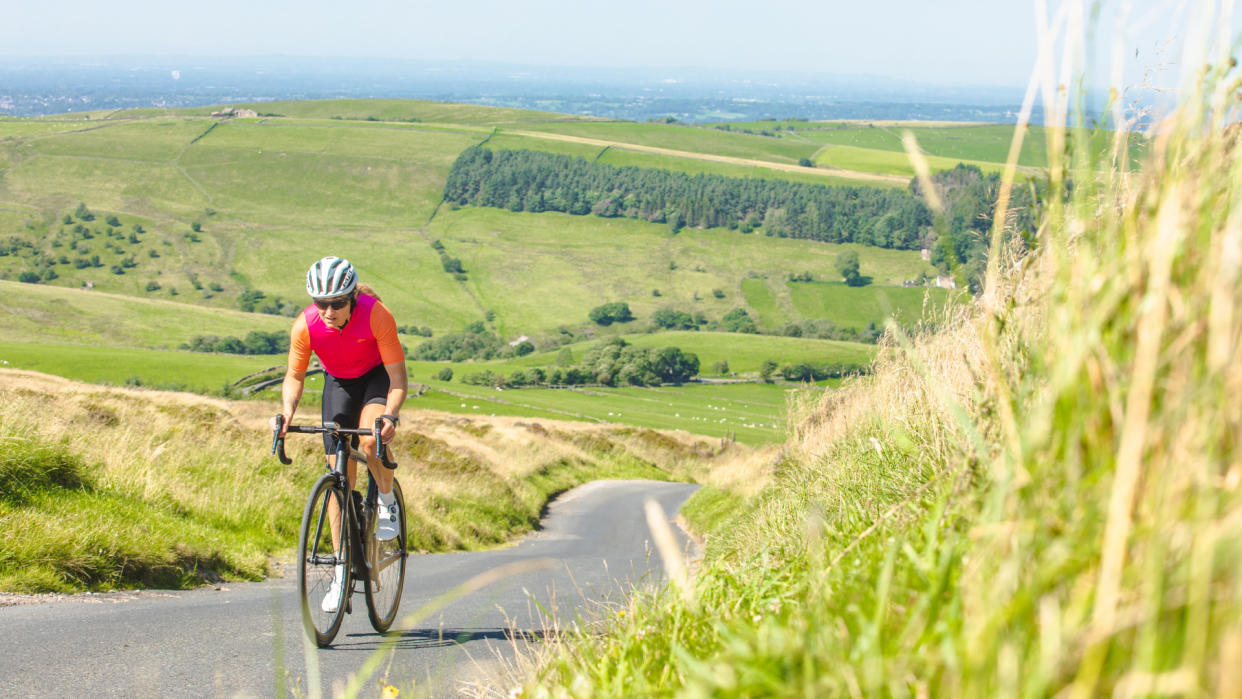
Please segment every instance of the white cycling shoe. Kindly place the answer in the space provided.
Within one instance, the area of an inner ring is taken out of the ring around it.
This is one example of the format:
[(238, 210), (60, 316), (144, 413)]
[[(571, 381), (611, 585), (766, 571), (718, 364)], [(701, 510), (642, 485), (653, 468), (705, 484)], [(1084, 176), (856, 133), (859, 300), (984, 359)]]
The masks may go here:
[(395, 502), (387, 506), (381, 502), (377, 504), (376, 515), (377, 522), (376, 533), (376, 539), (380, 541), (388, 541), (397, 537), (399, 524), (399, 505)]
[(325, 613), (335, 613), (339, 607), (341, 596), (341, 583), (338, 578), (334, 578), (328, 591), (322, 601), (321, 608)]

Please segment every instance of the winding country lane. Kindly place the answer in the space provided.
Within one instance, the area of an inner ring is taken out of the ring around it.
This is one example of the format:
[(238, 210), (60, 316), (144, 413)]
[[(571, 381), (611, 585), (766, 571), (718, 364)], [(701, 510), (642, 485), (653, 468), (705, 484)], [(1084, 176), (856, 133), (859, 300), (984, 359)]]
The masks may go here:
[[(338, 694), (383, 644), (369, 624), (361, 591), (332, 648), (319, 650), (303, 642), (294, 577), (258, 583), (228, 584), (218, 589), (71, 596), (63, 601), (0, 607), (0, 696), (270, 696), (279, 693), (309, 696)], [(376, 673), (363, 681), (362, 696), (377, 696), (382, 682), (401, 688), (401, 696), (453, 696), (477, 681), (501, 689), (512, 683), (506, 673), (521, 647), (538, 642), (550, 626), (541, 609), (552, 613), (563, 624), (625, 595), (634, 585), (650, 585), (661, 577), (661, 567), (644, 512), (645, 499), (658, 501), (670, 521), (697, 485), (643, 481), (600, 481), (574, 489), (551, 504), (541, 530), (511, 547), (488, 552), (410, 556), (401, 608), (403, 618), (461, 584), (503, 566), (511, 573), (409, 624), (393, 624), (400, 637), (380, 657)], [(691, 545), (673, 524), (682, 548)]]

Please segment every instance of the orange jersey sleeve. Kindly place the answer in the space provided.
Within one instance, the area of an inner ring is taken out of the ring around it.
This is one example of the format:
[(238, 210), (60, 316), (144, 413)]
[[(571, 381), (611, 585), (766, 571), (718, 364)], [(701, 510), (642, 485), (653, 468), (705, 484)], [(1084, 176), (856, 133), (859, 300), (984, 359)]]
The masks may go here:
[(308, 369), (311, 353), (311, 348), (309, 332), (304, 314), (298, 314), (291, 331), (288, 364), (289, 369), (297, 373), (303, 373)]
[(393, 364), (405, 362), (405, 356), (399, 340), (394, 316), (381, 302), (377, 301), (371, 312), (370, 319), (372, 333), (376, 340), (383, 364)]

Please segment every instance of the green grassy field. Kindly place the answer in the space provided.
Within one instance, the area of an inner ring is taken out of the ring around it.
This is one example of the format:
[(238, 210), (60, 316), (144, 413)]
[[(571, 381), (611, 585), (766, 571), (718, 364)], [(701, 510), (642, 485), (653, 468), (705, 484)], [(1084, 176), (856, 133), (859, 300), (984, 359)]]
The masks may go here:
[[(429, 237), (440, 239), (452, 256), (460, 258), (467, 270), (486, 270), (485, 274), (470, 274), (465, 286), (481, 307), (495, 311), (497, 329), (507, 337), (564, 324), (575, 325), (585, 321), (590, 308), (609, 301), (626, 300), (641, 321), (667, 305), (717, 318), (732, 308), (747, 304), (740, 283), (753, 274), (783, 277), (792, 272), (810, 271), (816, 278), (833, 278), (835, 257), (847, 248), (859, 251), (863, 271), (878, 283), (899, 284), (927, 269), (917, 252), (774, 238), (725, 230), (684, 230), (677, 236), (669, 236), (667, 226), (624, 219), (599, 219), (558, 214), (513, 213), (494, 209), (466, 208), (456, 211), (442, 209), (428, 229)], [(715, 288), (725, 293), (721, 300), (714, 297)]]
[[(412, 380), (432, 387), (427, 394), (408, 400), (408, 410), (435, 410), (466, 415), (511, 416), (634, 425), (718, 437), (732, 434), (743, 443), (756, 444), (778, 441), (783, 436), (786, 392), (796, 387), (778, 384), (710, 384), (660, 388), (498, 389), (430, 379), (432, 363), (410, 363)], [(246, 375), (285, 363), (284, 355), (237, 356), (162, 350), (5, 341), (0, 341), (0, 368), (37, 371), (89, 383), (139, 386), (219, 395), (223, 387)], [(301, 415), (315, 418), (323, 378), (311, 375), (307, 381)], [(502, 363), (454, 364), (459, 374), (485, 370), (502, 371), (511, 366)], [(257, 397), (278, 410), (279, 392), (275, 388)]]
[[(88, 281), (101, 291), (228, 308), (245, 287), (295, 301), (306, 264), (328, 251), (354, 259), (403, 322), (429, 326), (438, 332), (455, 331), (492, 310), (497, 330), (510, 336), (584, 323), (587, 310), (600, 303), (621, 299), (648, 313), (668, 304), (717, 316), (746, 301), (739, 284), (750, 274), (777, 276), (792, 268), (825, 275), (840, 247), (733, 233), (689, 230), (670, 240), (663, 225), (595, 218), (442, 210), (430, 227), (423, 228), (439, 201), (444, 178), (458, 152), (490, 135), (489, 121), (526, 119), (536, 113), (485, 110), (471, 117), (468, 106), (397, 102), (292, 104), (270, 108), (286, 118), (216, 121), (181, 112), (116, 113), (67, 121), (22, 120), (5, 122), (88, 130), (0, 140), (0, 228), (35, 243), (48, 260), (34, 271), (55, 273), (52, 286), (77, 287)], [(546, 114), (540, 129), (597, 128), (618, 137), (649, 134), (656, 144), (686, 133), (704, 143), (682, 142), (681, 147), (755, 155), (776, 140), (746, 136), (736, 152), (712, 146), (738, 139), (738, 134), (646, 124), (560, 122)], [(816, 176), (611, 149), (603, 157), (622, 164), (814, 181)], [(858, 247), (865, 268), (874, 268), (877, 280), (892, 283), (924, 270), (914, 252)], [(596, 148), (499, 131), (493, 146), (540, 146), (571, 153), (598, 154)], [(472, 272), (463, 284), (443, 272), (430, 242), (441, 237)], [(80, 240), (61, 219), (83, 201), (96, 213), (94, 240)], [(13, 279), (35, 267), (31, 256), (0, 256), (0, 277)], [(378, 118), (454, 119), (458, 122), (378, 122), (324, 118), (343, 110), (350, 118), (372, 116), (368, 110), (384, 112)], [(119, 216), (121, 238), (102, 238), (106, 215)], [(123, 239), (136, 223), (148, 231), (135, 242)], [(675, 260), (678, 270), (662, 269), (658, 257)], [(96, 256), (99, 264), (81, 268), (73, 262)], [(376, 257), (377, 246), (392, 252)], [(203, 228), (191, 237), (191, 223)]]
[[(347, 120), (363, 120), (371, 118), (381, 121), (403, 121), (416, 120), (424, 122), (481, 125), (534, 121), (538, 122), (590, 120), (591, 118), (528, 110), (402, 99), (337, 99), (312, 101), (277, 101), (230, 105), (239, 108), (250, 108), (261, 114), (277, 114), (283, 117), (310, 119), (330, 119), (337, 117)], [(174, 113), (206, 116), (219, 110), (219, 106), (170, 110)]]
[(0, 281), (0, 321), (4, 326), (4, 340), (18, 342), (46, 342), (104, 346), (172, 349), (198, 335), (243, 336), (252, 331), (288, 332), (292, 319), (226, 309), (195, 306), (162, 299), (140, 298), (126, 295), (53, 286)]
[(732, 437), (745, 444), (756, 445), (778, 442), (784, 438), (786, 405), (789, 392), (805, 389), (783, 384), (690, 384), (678, 387), (644, 388), (639, 387), (554, 389), (501, 389), (431, 381), (432, 392), (412, 402), (412, 407), (426, 406), (450, 412), (481, 415), (512, 415), (626, 424), (650, 428), (679, 430), (711, 437)]
[(0, 367), (41, 372), (84, 382), (117, 385), (129, 384), (201, 393), (219, 393), (223, 386), (251, 373), (286, 362), (284, 355), (241, 356), (162, 350), (63, 344), (18, 342), (0, 341)]
[(810, 171), (804, 172), (714, 161), (687, 156), (680, 156), (629, 150), (622, 145), (604, 147), (510, 132), (501, 129), (487, 143), (488, 147), (496, 149), (525, 149), (564, 154), (619, 167), (633, 167), (661, 169), (690, 174), (715, 174), (729, 177), (775, 179), (819, 185), (839, 186), (898, 187), (906, 185), (893, 182), (859, 179)]
[[(792, 305), (788, 299), (780, 298), (774, 292), (772, 283), (768, 279), (756, 278), (748, 278), (741, 281), (740, 287), (747, 304), (755, 311), (758, 317), (756, 321), (763, 329), (771, 331), (781, 328), (793, 318), (792, 310), (786, 307)], [(778, 283), (777, 287), (781, 289), (788, 288)]]
[(818, 148), (816, 144), (753, 135), (722, 132), (686, 126), (628, 122), (583, 122), (579, 123), (535, 124), (523, 125), (521, 130), (554, 132), (559, 134), (670, 149), (794, 164), (804, 157), (810, 158)]
[(860, 329), (877, 318), (893, 317), (902, 325), (912, 324), (924, 317), (925, 299), (930, 307), (928, 315), (934, 318), (949, 299), (963, 299), (962, 294), (939, 288), (932, 288), (866, 285), (861, 287), (851, 287), (841, 282), (789, 282), (788, 287), (792, 304), (803, 317), (831, 318), (838, 326)]
[(758, 166), (737, 165), (685, 157), (680, 157), (632, 151), (621, 148), (609, 148), (597, 161), (617, 166), (628, 166), (663, 169), (694, 174), (714, 174), (729, 177), (752, 177), (766, 179), (774, 179), (818, 185), (868, 187), (901, 187), (906, 185), (894, 182), (856, 179), (845, 176), (828, 175), (821, 173), (771, 169)]
[[(834, 144), (825, 146), (816, 153), (813, 160), (817, 165), (869, 172), (913, 177), (915, 172), (906, 153), (877, 149)], [(933, 171), (954, 169), (963, 160), (934, 156), (926, 156), (928, 165)], [(1000, 173), (1003, 169), (1003, 164), (978, 161), (965, 161), (965, 164), (978, 166), (983, 173)]]

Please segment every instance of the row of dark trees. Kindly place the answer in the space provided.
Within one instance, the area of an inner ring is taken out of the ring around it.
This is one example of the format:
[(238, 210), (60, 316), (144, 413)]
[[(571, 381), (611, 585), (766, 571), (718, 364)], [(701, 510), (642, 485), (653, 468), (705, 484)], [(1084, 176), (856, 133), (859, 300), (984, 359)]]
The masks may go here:
[(251, 331), (244, 339), (233, 336), (221, 337), (212, 335), (196, 336), (189, 342), (181, 345), (180, 349), (198, 352), (241, 354), (247, 355), (280, 354), (288, 351), (290, 338), (288, 332), (275, 332)]
[(669, 224), (674, 233), (681, 224), (698, 227), (728, 227), (750, 232), (761, 226), (765, 234), (837, 243), (854, 242), (889, 248), (917, 249), (932, 224), (931, 213), (921, 200), (907, 191), (866, 187), (827, 186), (754, 178), (733, 178), (710, 174), (688, 174), (657, 169), (610, 166), (564, 155), (524, 150), (491, 150), (476, 146), (461, 153), (447, 179), (444, 195), (447, 202), (534, 212), (552, 211), (606, 217), (625, 217)]
[(527, 355), (535, 350), (534, 345), (527, 340), (512, 346), (505, 343), (499, 335), (486, 329), (482, 321), (477, 321), (466, 326), (462, 332), (447, 334), (421, 343), (415, 347), (411, 355), (411, 359), (427, 361), (449, 361), (460, 362), (470, 360), (485, 360)]
[[(998, 173), (985, 174), (976, 166), (959, 163), (955, 168), (934, 173), (932, 183), (944, 205), (944, 212), (934, 219), (936, 235), (931, 250), (931, 263), (946, 274), (952, 274), (976, 293), (981, 289), (985, 275), (995, 208), (1002, 179)], [(1033, 241), (1039, 213), (1038, 207), (1043, 195), (1038, 181), (1016, 183), (1011, 192), (1008, 213), (1012, 223), (1006, 230), (1022, 237), (1020, 242), (1024, 247)], [(911, 185), (911, 191), (917, 196), (924, 197), (923, 187), (916, 179)]]
[(678, 347), (650, 348), (636, 347), (619, 337), (589, 349), (580, 364), (565, 367), (519, 369), (507, 376), (488, 370), (463, 376), (462, 381), (466, 384), (515, 387), (538, 385), (583, 385), (587, 384), (611, 386), (625, 385), (642, 386), (683, 383), (697, 376), (701, 365), (696, 354), (684, 352)]

